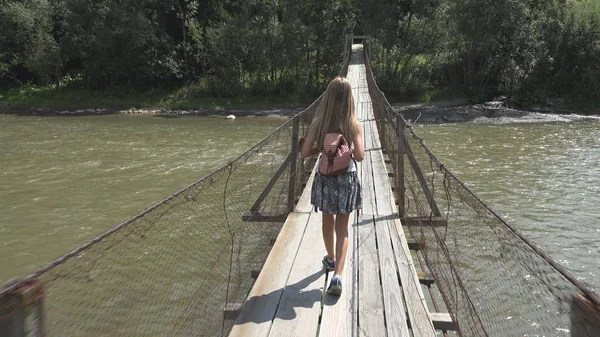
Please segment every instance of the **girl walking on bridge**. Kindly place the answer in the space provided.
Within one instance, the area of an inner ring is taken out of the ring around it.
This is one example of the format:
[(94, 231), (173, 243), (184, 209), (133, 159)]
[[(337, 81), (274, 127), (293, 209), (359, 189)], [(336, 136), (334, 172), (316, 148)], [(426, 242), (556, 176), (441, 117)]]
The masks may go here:
[[(348, 225), (351, 211), (362, 208), (361, 190), (356, 168), (356, 162), (362, 161), (364, 157), (363, 130), (356, 116), (354, 99), (350, 82), (346, 78), (337, 77), (330, 82), (320, 105), (317, 113), (301, 146), (301, 153), (302, 157), (308, 157), (321, 153), (312, 187), (311, 204), (321, 211), (323, 223), (322, 228), (323, 239), (327, 253), (322, 262), (328, 270), (334, 270), (334, 274), (327, 290), (327, 294), (340, 295), (342, 291), (342, 278), (348, 243)], [(335, 252), (334, 249), (334, 231), (335, 233)]]

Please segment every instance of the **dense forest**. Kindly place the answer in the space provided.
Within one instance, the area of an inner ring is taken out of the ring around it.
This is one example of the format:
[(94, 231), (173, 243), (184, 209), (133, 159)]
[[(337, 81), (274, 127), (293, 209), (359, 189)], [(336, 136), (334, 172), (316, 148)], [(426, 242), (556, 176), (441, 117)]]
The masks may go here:
[(83, 88), (100, 91), (112, 88), (125, 88), (143, 91), (158, 89), (174, 90), (186, 86), (195, 86), (195, 94), (227, 97), (304, 95), (312, 98), (341, 67), (345, 33), (372, 35), (372, 61), (377, 80), (384, 91), (398, 99), (424, 99), (459, 96), (481, 100), (504, 94), (511, 104), (525, 105), (543, 103), (555, 98), (576, 102), (600, 103), (600, 0), (334, 0), (246, 0), (0, 0), (0, 87), (3, 91), (24, 86), (44, 86), (54, 88)]

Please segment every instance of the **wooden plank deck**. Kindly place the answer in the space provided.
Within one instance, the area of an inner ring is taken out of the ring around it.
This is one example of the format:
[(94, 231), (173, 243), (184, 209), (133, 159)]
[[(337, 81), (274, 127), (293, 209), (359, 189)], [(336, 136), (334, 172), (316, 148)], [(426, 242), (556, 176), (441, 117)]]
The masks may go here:
[[(365, 67), (361, 62), (351, 62), (347, 77), (352, 82), (357, 108), (357, 114), (365, 132), (365, 160), (358, 165), (358, 173), (361, 180), (363, 199), (363, 209), (360, 216), (352, 215), (349, 230), (349, 245), (343, 281), (344, 290), (341, 297), (335, 297), (324, 294), (331, 274), (324, 271), (320, 261), (325, 254), (321, 233), (321, 213), (311, 212), (310, 197), (311, 177), (294, 212), (290, 214), (231, 331), (230, 336), (338, 336), (436, 336), (432, 319), (446, 319), (443, 315), (431, 314), (427, 307), (398, 215), (385, 165), (367, 86)], [(353, 56), (362, 59), (361, 46), (353, 45)]]

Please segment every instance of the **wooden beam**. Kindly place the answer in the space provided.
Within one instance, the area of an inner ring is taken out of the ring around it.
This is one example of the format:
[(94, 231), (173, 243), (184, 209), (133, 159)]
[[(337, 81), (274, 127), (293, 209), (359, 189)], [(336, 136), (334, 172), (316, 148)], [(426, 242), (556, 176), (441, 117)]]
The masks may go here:
[(286, 158), (275, 174), (271, 179), (259, 196), (254, 204), (250, 209), (251, 213), (255, 213), (259, 209), (261, 204), (271, 190), (272, 188), (279, 179), (292, 159), (294, 154), (290, 153)]
[(443, 227), (447, 226), (447, 220), (442, 217), (438, 216), (439, 217), (407, 217), (401, 218), (402, 225), (407, 226), (424, 226)]
[(246, 212), (248, 213), (243, 214), (242, 217), (242, 221), (247, 222), (270, 222), (274, 223), (281, 222), (285, 222), (288, 216), (288, 213), (271, 215), (256, 213)]
[(240, 312), (242, 307), (242, 303), (227, 303), (227, 304), (223, 310), (223, 319), (228, 320), (232, 320), (236, 319)]
[(414, 251), (418, 251), (424, 248), (425, 247), (425, 243), (421, 241), (407, 241), (408, 247), (410, 250)]
[(430, 286), (434, 284), (435, 282), (435, 281), (432, 276), (425, 273), (421, 271), (422, 272), (417, 272), (418, 280), (419, 278), (419, 283), (423, 285)]
[[(452, 320), (450, 313), (439, 313), (433, 312), (430, 313), (433, 325), (435, 330), (448, 331), (456, 331), (456, 326)], [(407, 320), (408, 327), (412, 329), (411, 322)]]
[(431, 210), (435, 216), (442, 216), (438, 208), (433, 195), (431, 191), (428, 186), (422, 171), (411, 148), (409, 143), (406, 141), (404, 141), (404, 146), (406, 154), (407, 155), (412, 168), (415, 173), (423, 191), (425, 194), (430, 206)]
[(432, 322), (436, 330), (449, 331), (456, 331), (456, 327), (449, 313), (430, 313), (432, 318)]

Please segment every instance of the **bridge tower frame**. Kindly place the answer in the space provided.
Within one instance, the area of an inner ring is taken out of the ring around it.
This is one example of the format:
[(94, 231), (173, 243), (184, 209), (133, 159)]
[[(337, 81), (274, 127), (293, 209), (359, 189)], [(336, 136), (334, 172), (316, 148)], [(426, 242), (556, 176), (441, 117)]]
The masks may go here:
[(368, 55), (371, 55), (371, 43), (372, 37), (369, 35), (362, 35), (346, 34), (345, 36), (344, 49), (344, 60), (349, 56), (351, 49), (353, 43), (354, 45), (354, 40), (356, 39), (360, 40), (368, 42), (367, 43), (368, 51)]

